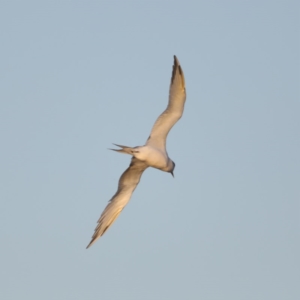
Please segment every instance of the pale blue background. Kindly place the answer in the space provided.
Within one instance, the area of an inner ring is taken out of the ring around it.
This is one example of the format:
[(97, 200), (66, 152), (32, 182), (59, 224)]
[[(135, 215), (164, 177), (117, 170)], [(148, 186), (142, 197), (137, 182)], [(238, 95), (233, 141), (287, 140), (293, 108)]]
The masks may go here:
[[(259, 1), (0, 1), (0, 26), (1, 30), (0, 97), (1, 158), (0, 163), (0, 219), (1, 247), (0, 270), (0, 298), (30, 300), (159, 299), (300, 300), (300, 244), (299, 239), (300, 149), (299, 34), (299, 1)], [(85, 250), (100, 214), (115, 191), (119, 177), (128, 165), (130, 157), (108, 151), (112, 142), (135, 146), (144, 143), (156, 118), (166, 106), (174, 53), (178, 56), (186, 76), (187, 100), (184, 115), (168, 137), (168, 153), (176, 163), (175, 180), (168, 174), (152, 169), (146, 171), (131, 201), (114, 224), (92, 248)]]

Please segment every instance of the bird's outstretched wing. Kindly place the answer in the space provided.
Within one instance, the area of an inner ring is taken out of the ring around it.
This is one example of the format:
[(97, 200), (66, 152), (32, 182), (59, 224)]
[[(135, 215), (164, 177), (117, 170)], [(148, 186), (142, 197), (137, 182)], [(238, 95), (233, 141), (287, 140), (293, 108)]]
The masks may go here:
[(169, 100), (168, 105), (165, 111), (159, 116), (154, 125), (151, 132), (146, 144), (158, 148), (165, 150), (166, 144), (166, 139), (168, 134), (170, 130), (173, 126), (181, 117), (183, 113), (186, 96), (184, 75), (179, 62), (176, 56), (174, 56), (174, 62), (171, 80), (169, 95)]
[(88, 248), (99, 238), (100, 238), (116, 219), (129, 201), (133, 192), (138, 184), (140, 180), (141, 176), (144, 171), (148, 166), (146, 163), (141, 161), (134, 157), (133, 157), (131, 161), (130, 165), (126, 170), (121, 176), (119, 180), (118, 189), (115, 195), (111, 199), (102, 213), (100, 217), (91, 241), (87, 247)]

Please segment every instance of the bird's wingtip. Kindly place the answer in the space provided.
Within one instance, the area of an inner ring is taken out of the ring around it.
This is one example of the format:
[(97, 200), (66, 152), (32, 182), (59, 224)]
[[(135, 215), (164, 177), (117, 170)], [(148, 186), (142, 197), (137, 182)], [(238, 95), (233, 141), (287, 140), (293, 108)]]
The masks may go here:
[(183, 87), (185, 86), (184, 77), (180, 64), (179, 60), (177, 58), (175, 54), (174, 57), (174, 61), (172, 73), (171, 80), (171, 84), (172, 86), (176, 73), (177, 69), (179, 73), (180, 74), (182, 79), (182, 83)]
[(93, 238), (87, 246), (86, 249), (88, 249), (95, 241)]

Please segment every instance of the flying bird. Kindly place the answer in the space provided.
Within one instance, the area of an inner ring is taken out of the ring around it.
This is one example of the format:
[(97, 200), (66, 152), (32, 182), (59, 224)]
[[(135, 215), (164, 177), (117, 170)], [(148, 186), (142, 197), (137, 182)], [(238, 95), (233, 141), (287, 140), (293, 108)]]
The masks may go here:
[(102, 213), (99, 219), (90, 243), (87, 246), (88, 249), (95, 241), (101, 237), (117, 218), (130, 199), (132, 194), (137, 186), (143, 173), (148, 167), (152, 167), (170, 173), (174, 176), (175, 163), (169, 157), (166, 148), (166, 141), (168, 133), (174, 125), (181, 117), (183, 113), (186, 98), (185, 81), (183, 72), (179, 62), (175, 55), (170, 86), (168, 106), (165, 110), (157, 119), (153, 126), (149, 137), (144, 146), (131, 147), (115, 144), (113, 144), (121, 149), (110, 149), (117, 152), (131, 155), (132, 157), (130, 165), (120, 177), (117, 191), (111, 199)]

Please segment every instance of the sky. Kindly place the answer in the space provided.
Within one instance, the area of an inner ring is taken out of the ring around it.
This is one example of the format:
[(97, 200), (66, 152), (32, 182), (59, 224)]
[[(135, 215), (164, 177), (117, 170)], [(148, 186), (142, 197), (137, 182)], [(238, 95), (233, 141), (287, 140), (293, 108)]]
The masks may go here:
[[(251, 300), (255, 299), (290, 300), (300, 299), (300, 204), (300, 120), (300, 6), (299, 1), (78, 1), (30, 1), (2, 1), (0, 5), (0, 142), (0, 233), (1, 237), (0, 274), (0, 298), (7, 300), (27, 300), (162, 299)], [(135, 146), (144, 144), (155, 120), (166, 107), (174, 53), (178, 57), (185, 75), (187, 96), (184, 115), (169, 133), (167, 145), (168, 154), (176, 163), (175, 176), (153, 169), (146, 170), (131, 200), (111, 228), (90, 248), (86, 250), (100, 214), (116, 190), (119, 177), (129, 164), (130, 157), (107, 150), (114, 143)]]

